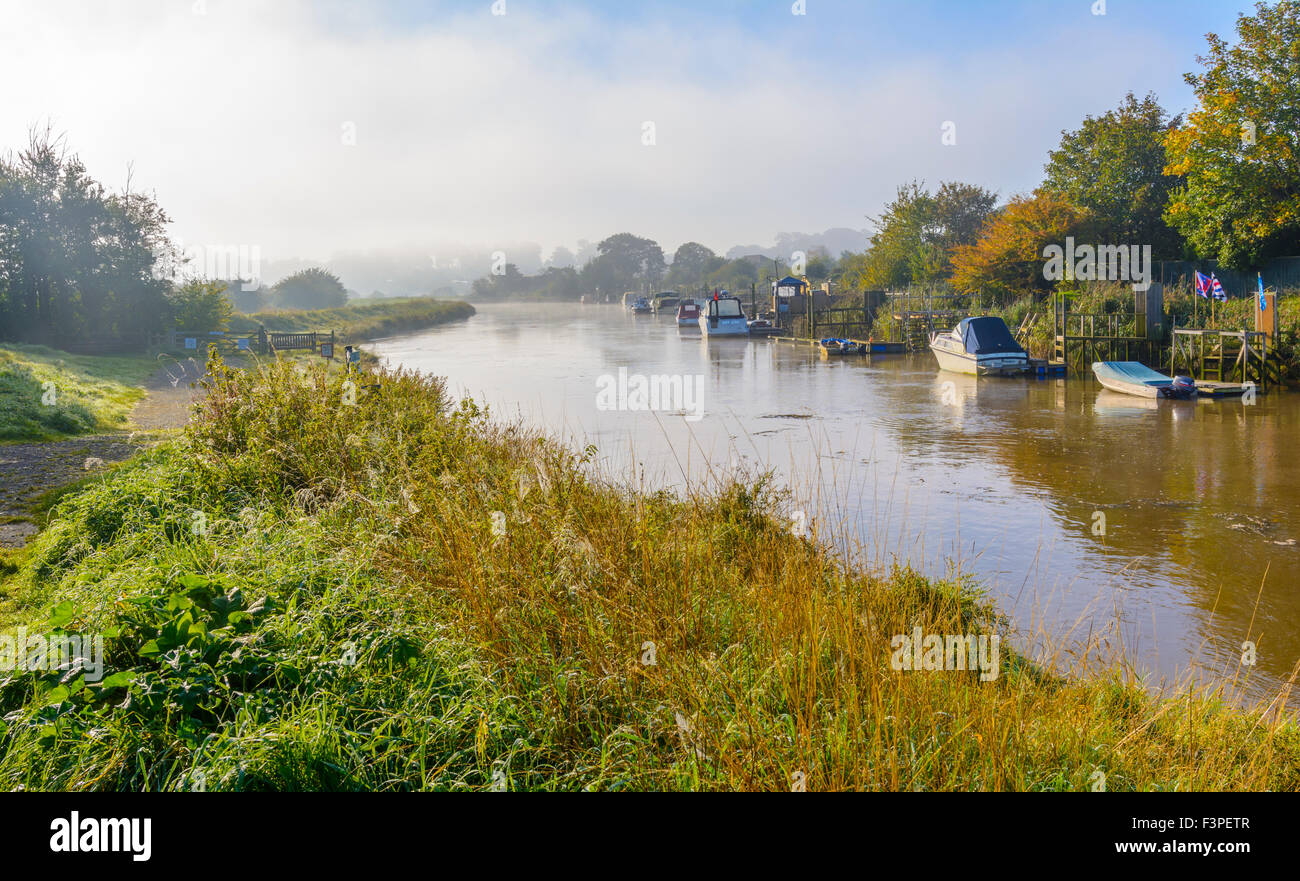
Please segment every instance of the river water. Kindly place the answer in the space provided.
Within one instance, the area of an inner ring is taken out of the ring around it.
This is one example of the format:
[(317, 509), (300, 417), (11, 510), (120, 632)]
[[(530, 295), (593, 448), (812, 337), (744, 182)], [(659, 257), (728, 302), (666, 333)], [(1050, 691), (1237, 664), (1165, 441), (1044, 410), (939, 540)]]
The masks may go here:
[[(930, 355), (825, 359), (808, 347), (757, 339), (704, 339), (665, 316), (631, 316), (610, 305), (511, 304), (482, 306), (471, 320), (370, 345), (389, 363), (448, 378), (450, 392), (486, 403), (498, 417), (523, 420), (579, 447), (595, 444), (603, 472), (627, 483), (653, 488), (703, 486), (733, 470), (773, 470), (822, 537), (873, 566), (903, 560), (931, 574), (970, 573), (1013, 621), (1022, 647), (1067, 671), (1091, 644), (1125, 652), (1155, 684), (1193, 677), (1207, 683), (1231, 682), (1234, 697), (1250, 703), (1276, 698), (1300, 659), (1300, 469), (1293, 444), (1300, 445), (1300, 395), (1270, 391), (1250, 407), (1239, 400), (1158, 403), (1102, 391), (1091, 379), (981, 379), (940, 372)], [(636, 376), (673, 375), (704, 392), (699, 410), (616, 410), (620, 367), (633, 388)], [(1255, 665), (1241, 664), (1247, 640), (1255, 644)]]

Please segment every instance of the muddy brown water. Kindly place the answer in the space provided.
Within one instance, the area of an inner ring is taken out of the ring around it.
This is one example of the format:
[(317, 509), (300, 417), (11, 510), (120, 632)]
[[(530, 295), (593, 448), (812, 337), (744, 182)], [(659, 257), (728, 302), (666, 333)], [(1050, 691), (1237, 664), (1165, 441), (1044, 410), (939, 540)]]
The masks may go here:
[[(904, 559), (937, 576), (956, 569), (976, 577), (1014, 622), (1023, 645), (1038, 653), (1103, 637), (1110, 648), (1121, 648), (1158, 682), (1193, 675), (1205, 683), (1235, 681), (1242, 700), (1276, 697), (1300, 657), (1300, 394), (1270, 392), (1248, 407), (1240, 400), (1157, 403), (1105, 392), (1091, 380), (982, 380), (940, 372), (929, 355), (826, 360), (808, 349), (762, 340), (704, 340), (665, 317), (625, 315), (617, 306), (485, 305), (472, 320), (371, 344), (386, 361), (448, 378), (452, 391), (485, 402), (500, 416), (523, 419), (579, 446), (596, 444), (604, 471), (629, 482), (673, 488), (702, 484), (726, 468), (773, 469), (823, 535), (876, 565)], [(668, 375), (703, 384), (702, 418), (692, 422), (684, 412), (601, 409), (600, 388), (618, 384), (619, 367), (632, 376)], [(1258, 647), (1254, 666), (1240, 664), (1246, 640)]]

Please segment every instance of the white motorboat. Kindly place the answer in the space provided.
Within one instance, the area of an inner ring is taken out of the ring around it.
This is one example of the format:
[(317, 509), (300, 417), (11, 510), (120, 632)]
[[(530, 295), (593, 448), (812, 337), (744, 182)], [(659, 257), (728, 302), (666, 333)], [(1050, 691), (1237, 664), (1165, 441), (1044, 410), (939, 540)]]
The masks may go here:
[(707, 337), (720, 336), (748, 336), (749, 328), (740, 299), (730, 296), (717, 296), (707, 301), (707, 308), (698, 320), (701, 331)]
[(1024, 374), (1030, 370), (1029, 358), (1024, 348), (1017, 343), (1003, 320), (997, 317), (975, 317), (962, 320), (951, 332), (932, 334), (929, 345), (942, 370), (978, 376), (997, 375), (1007, 376)]

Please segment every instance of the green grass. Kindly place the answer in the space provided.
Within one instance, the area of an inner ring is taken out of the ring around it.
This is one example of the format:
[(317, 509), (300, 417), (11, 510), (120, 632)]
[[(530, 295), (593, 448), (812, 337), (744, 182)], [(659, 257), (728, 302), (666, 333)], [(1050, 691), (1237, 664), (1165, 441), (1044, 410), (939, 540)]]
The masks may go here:
[(0, 346), (0, 441), (24, 441), (54, 439), (126, 427), (131, 409), (145, 394), (139, 386), (157, 369), (156, 359), (145, 355), (101, 356), (79, 356), (40, 346), (8, 344)]
[(1153, 695), (1115, 668), (1060, 680), (1003, 648), (1000, 676), (986, 683), (973, 672), (912, 672), (891, 669), (891, 636), (921, 626), (928, 634), (1005, 633), (1007, 625), (968, 581), (930, 581), (909, 570), (858, 572), (816, 542), (789, 534), (787, 500), (762, 475), (690, 495), (638, 494), (587, 477), (587, 457), (516, 426), (496, 423), (467, 403), (451, 408), (440, 382), (405, 372), (376, 373), (378, 385), (345, 406), (339, 372), (284, 362), (245, 372), (216, 367), (203, 418), (141, 458), (59, 499), (45, 531), (8, 565), (3, 620), (49, 630), (106, 635), (105, 679), (91, 683), (82, 670), (13, 671), (0, 681), (0, 789), (597, 789), (788, 790), (800, 774), (812, 790), (1088, 789), (1102, 772), (1108, 789), (1300, 789), (1300, 733), (1288, 717), (1234, 709), (1220, 693)]
[(371, 300), (355, 300), (342, 307), (319, 310), (278, 310), (235, 316), (230, 329), (236, 332), (256, 331), (260, 324), (270, 331), (288, 332), (335, 331), (345, 342), (357, 342), (423, 328), (467, 318), (474, 314), (473, 306), (460, 301), (438, 300), (428, 298), (396, 298)]

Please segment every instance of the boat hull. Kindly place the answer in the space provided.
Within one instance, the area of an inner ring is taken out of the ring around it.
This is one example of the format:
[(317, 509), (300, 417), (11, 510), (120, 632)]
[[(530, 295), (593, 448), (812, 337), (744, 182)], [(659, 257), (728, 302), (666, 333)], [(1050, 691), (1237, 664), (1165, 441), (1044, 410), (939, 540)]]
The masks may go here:
[(1010, 354), (980, 357), (963, 352), (957, 352), (932, 343), (930, 347), (942, 370), (976, 376), (1016, 376), (1026, 374), (1031, 368), (1027, 357), (1020, 357)]
[(1095, 362), (1093, 366), (1093, 373), (1098, 382), (1107, 390), (1135, 397), (1154, 399), (1164, 398), (1175, 399), (1187, 399), (1197, 396), (1197, 389), (1183, 390), (1176, 388), (1173, 379), (1134, 362)]
[(745, 337), (749, 335), (749, 328), (744, 318), (720, 318), (711, 320), (706, 314), (699, 318), (698, 323), (699, 328), (704, 335), (712, 337)]

